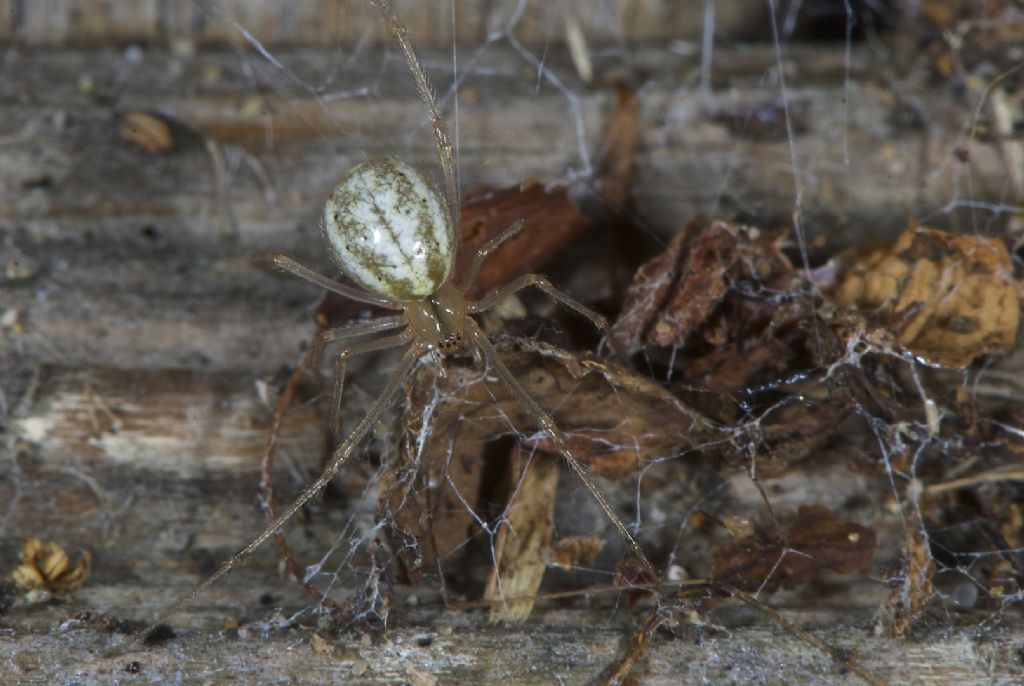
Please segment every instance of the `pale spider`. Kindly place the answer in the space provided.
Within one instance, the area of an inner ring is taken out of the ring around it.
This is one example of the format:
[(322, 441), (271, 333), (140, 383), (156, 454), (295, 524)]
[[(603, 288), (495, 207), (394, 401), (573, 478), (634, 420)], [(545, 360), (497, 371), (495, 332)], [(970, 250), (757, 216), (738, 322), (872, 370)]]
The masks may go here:
[[(640, 546), (571, 450), (567, 438), (551, 417), (528, 394), (502, 362), (486, 334), (470, 315), (485, 311), (517, 291), (534, 286), (591, 321), (623, 360), (628, 359), (603, 317), (551, 285), (545, 277), (530, 273), (471, 302), (465, 299), (485, 258), (524, 227), (518, 220), (478, 250), (462, 283), (454, 284), (451, 277), (458, 240), (458, 202), (452, 145), (422, 66), (387, 0), (373, 0), (406, 60), (420, 98), (431, 120), (445, 185), (443, 200), (431, 182), (414, 168), (392, 157), (357, 164), (338, 184), (324, 207), (322, 229), (330, 254), (342, 271), (364, 290), (337, 283), (276, 252), (269, 255), (271, 264), (349, 299), (401, 312), (370, 321), (351, 323), (322, 333), (314, 342), (317, 352), (327, 344), (341, 342), (332, 402), (332, 426), (336, 427), (347, 360), (353, 356), (408, 344), (408, 348), (367, 413), (331, 455), (323, 472), (293, 503), (248, 544), (132, 638), (132, 642), (143, 639), (212, 584), (239, 565), (327, 486), (375, 425), (403, 382), (423, 355), (433, 350), (447, 356), (470, 344), (542, 429), (550, 433), (568, 464), (589, 491), (645, 568), (652, 569)], [(380, 338), (363, 337), (397, 329), (402, 331)]]

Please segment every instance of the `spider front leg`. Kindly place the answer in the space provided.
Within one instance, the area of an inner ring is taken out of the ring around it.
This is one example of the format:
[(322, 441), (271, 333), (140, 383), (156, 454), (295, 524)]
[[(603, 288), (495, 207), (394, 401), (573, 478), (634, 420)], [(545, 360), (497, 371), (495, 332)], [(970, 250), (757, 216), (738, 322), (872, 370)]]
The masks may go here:
[(335, 380), (332, 395), (330, 417), (330, 425), (332, 433), (336, 439), (340, 439), (340, 415), (343, 386), (349, 358), (357, 355), (394, 348), (411, 341), (414, 337), (413, 333), (406, 331), (395, 335), (373, 340), (356, 342), (340, 348), (336, 362)]
[(461, 294), (466, 294), (475, 284), (480, 269), (485, 259), (495, 251), (503, 244), (517, 235), (525, 228), (525, 220), (518, 219), (478, 249), (469, 268), (464, 276), (459, 288)]
[(311, 352), (311, 364), (319, 379), (320, 376), (322, 351), (329, 345), (339, 342), (385, 331), (407, 325), (407, 320), (404, 315), (389, 316), (366, 321), (349, 322), (340, 326), (322, 331), (315, 337), (310, 346)]
[(332, 344), (345, 341), (393, 329), (407, 324), (407, 320), (403, 314), (394, 316), (382, 317), (368, 321), (349, 322), (341, 326), (325, 330), (317, 334), (310, 345), (310, 363), (319, 384), (323, 387), (322, 355), (325, 348)]
[(538, 274), (531, 273), (518, 278), (504, 286), (494, 289), (475, 302), (467, 304), (467, 312), (478, 313), (489, 309), (504, 299), (517, 292), (531, 286), (535, 286), (563, 305), (570, 308), (586, 318), (603, 333), (613, 351), (625, 364), (629, 365), (629, 354), (613, 334), (607, 319), (571, 296), (553, 286), (547, 278)]

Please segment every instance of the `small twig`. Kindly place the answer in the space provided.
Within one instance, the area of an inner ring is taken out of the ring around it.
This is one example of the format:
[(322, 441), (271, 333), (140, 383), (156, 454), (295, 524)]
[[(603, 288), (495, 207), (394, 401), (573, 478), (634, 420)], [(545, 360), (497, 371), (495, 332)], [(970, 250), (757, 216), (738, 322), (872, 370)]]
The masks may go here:
[(1024, 481), (1024, 468), (1018, 467), (1013, 469), (999, 469), (986, 471), (970, 476), (930, 485), (925, 487), (923, 491), (925, 495), (936, 495), (947, 492), (966, 488), (983, 483), (1006, 481)]

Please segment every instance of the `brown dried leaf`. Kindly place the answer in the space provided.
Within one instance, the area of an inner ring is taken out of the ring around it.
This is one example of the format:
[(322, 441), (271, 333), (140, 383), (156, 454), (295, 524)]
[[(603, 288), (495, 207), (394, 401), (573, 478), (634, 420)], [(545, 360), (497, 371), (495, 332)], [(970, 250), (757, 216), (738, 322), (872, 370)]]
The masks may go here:
[(780, 536), (753, 536), (720, 546), (712, 554), (711, 576), (717, 583), (749, 592), (764, 590), (770, 592), (782, 586), (790, 586), (811, 581), (825, 568), (846, 576), (864, 569), (871, 561), (877, 547), (877, 538), (872, 530), (857, 524), (837, 521), (835, 512), (821, 505), (801, 506), (796, 516), (785, 525)]
[(742, 424), (736, 427), (733, 439), (728, 446), (723, 448), (722, 455), (727, 463), (739, 468), (748, 469), (752, 460), (756, 463), (757, 474), (762, 478), (774, 478), (787, 473), (801, 462), (815, 455), (835, 433), (839, 427), (842, 415), (840, 409), (830, 402), (812, 403), (794, 401), (788, 404), (779, 404), (755, 421)]
[(625, 82), (619, 82), (615, 84), (616, 90), (616, 106), (605, 127), (600, 157), (596, 164), (600, 198), (603, 205), (615, 208), (623, 206), (628, 202), (635, 175), (635, 163), (639, 137), (639, 109), (633, 89)]
[(1009, 253), (1001, 241), (977, 235), (953, 236), (943, 231), (911, 226), (888, 250), (876, 250), (847, 271), (833, 297), (839, 305), (870, 311), (893, 331), (902, 345), (931, 364), (953, 369), (963, 368), (983, 354), (1005, 352), (1013, 347), (1019, 320), (1019, 285), (1013, 277)]
[(729, 337), (729, 332), (716, 325), (712, 317), (728, 292), (740, 281), (788, 281), (793, 271), (792, 266), (779, 249), (782, 237), (758, 229), (716, 220), (709, 225), (698, 223), (689, 225), (671, 240), (665, 251), (640, 267), (627, 293), (623, 310), (613, 328), (620, 341), (632, 352), (646, 345), (682, 347), (702, 325), (705, 340), (719, 346)]
[(45, 542), (37, 538), (29, 538), (23, 547), (21, 563), (12, 574), (13, 581), (24, 589), (31, 591), (47, 591), (53, 593), (65, 593), (81, 585), (84, 581), (90, 568), (91, 556), (88, 551), (84, 551), (78, 562), (72, 565), (67, 555), (59, 545), (53, 542)]
[(455, 272), (456, 280), (460, 279), (469, 266), (478, 249), (514, 222), (521, 219), (526, 223), (519, 235), (504, 244), (488, 258), (480, 270), (475, 287), (475, 293), (483, 293), (540, 267), (587, 231), (592, 226), (569, 195), (565, 185), (546, 186), (534, 179), (518, 185), (502, 189), (478, 188), (463, 199), (460, 222), (461, 230), (460, 245)]
[[(387, 466), (381, 485), (381, 513), (393, 523), (396, 536), (411, 536), (418, 540), (421, 559), (432, 572), (438, 558), (444, 559), (462, 547), (477, 523), (468, 506), (478, 513), (487, 511), (484, 502), (504, 502), (508, 494), (482, 493), (495, 486), (484, 479), (484, 471), (494, 474), (496, 459), (504, 459), (507, 453), (489, 456), (488, 443), (524, 434), (536, 438), (535, 422), (503, 385), (471, 366), (460, 366), (449, 362), (442, 377), (436, 364), (423, 365), (408, 381), (403, 445), (397, 459)], [(714, 432), (710, 423), (651, 380), (603, 360), (580, 358), (560, 348), (530, 340), (504, 339), (497, 344), (500, 357), (533, 398), (554, 417), (577, 451), (577, 457), (602, 477), (635, 473), (651, 460), (664, 457), (707, 442)], [(535, 441), (545, 451), (546, 440)]]

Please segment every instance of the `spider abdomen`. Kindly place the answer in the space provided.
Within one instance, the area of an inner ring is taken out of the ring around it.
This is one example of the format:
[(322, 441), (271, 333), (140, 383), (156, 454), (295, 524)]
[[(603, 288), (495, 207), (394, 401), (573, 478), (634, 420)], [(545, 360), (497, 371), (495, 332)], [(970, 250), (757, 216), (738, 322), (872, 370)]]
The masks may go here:
[(395, 158), (383, 158), (360, 163), (341, 179), (324, 208), (323, 230), (332, 254), (343, 271), (367, 291), (393, 301), (419, 300), (434, 293), (448, 278), (454, 258), (454, 232), (450, 216), (441, 197), (428, 179), (411, 166)]

